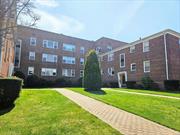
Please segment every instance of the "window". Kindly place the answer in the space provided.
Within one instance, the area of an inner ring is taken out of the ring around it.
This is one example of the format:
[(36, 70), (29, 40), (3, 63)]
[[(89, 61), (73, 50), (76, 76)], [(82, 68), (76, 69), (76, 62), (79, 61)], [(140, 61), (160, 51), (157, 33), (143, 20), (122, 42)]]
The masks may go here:
[(30, 45), (32, 46), (36, 46), (36, 38), (32, 37), (30, 39)]
[(83, 54), (85, 53), (85, 48), (84, 47), (80, 47), (80, 53)]
[(105, 74), (104, 73), (103, 69), (101, 69), (101, 75)]
[(130, 49), (130, 53), (134, 53), (135, 51), (135, 46), (131, 46)]
[(55, 68), (42, 68), (41, 71), (41, 75), (44, 76), (56, 76), (57, 72)]
[(131, 66), (131, 71), (136, 71), (136, 63), (132, 63)]
[(75, 57), (73, 57), (63, 56), (63, 57), (62, 61), (63, 59), (62, 63), (69, 64), (75, 64)]
[(109, 68), (108, 69), (108, 75), (113, 76), (114, 74), (114, 69), (115, 68), (111, 67)]
[(143, 52), (148, 52), (150, 50), (149, 47), (149, 41), (145, 41), (144, 43), (143, 41)]
[(28, 75), (30, 75), (34, 74), (34, 67), (28, 67)]
[(144, 72), (150, 72), (150, 61), (144, 61), (143, 65), (144, 63)]
[(42, 61), (45, 62), (57, 62), (57, 55), (47, 54), (43, 54), (42, 57)]
[(110, 54), (108, 54), (108, 61), (113, 61), (114, 57), (114, 54), (112, 53)]
[(84, 75), (84, 70), (80, 70), (80, 77), (83, 77)]
[(80, 64), (83, 65), (84, 65), (84, 58), (80, 58)]
[(14, 65), (17, 69), (18, 68), (20, 67), (20, 63), (21, 51), (21, 42), (23, 41), (19, 40), (18, 40), (15, 47), (15, 56)]
[(112, 47), (111, 46), (107, 46), (107, 50), (110, 51), (112, 50)]
[(58, 42), (53, 41), (49, 40), (43, 40), (43, 47), (47, 48), (58, 49)]
[(99, 53), (100, 53), (102, 48), (101, 47), (97, 47), (96, 50), (97, 55)]
[(29, 52), (29, 60), (35, 60), (35, 52)]
[(125, 54), (123, 53), (124, 54), (120, 54), (120, 68), (124, 68), (125, 66)]
[(69, 77), (75, 77), (75, 70), (73, 69), (63, 69), (62, 72), (62, 76)]
[(75, 52), (75, 45), (67, 44), (64, 43), (63, 45), (63, 49), (64, 51), (68, 51)]

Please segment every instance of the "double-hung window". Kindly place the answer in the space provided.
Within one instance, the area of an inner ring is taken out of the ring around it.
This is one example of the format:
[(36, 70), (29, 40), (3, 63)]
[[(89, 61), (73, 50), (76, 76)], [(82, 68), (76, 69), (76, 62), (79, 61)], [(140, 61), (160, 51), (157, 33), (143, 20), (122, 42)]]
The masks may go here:
[(84, 47), (80, 47), (80, 53), (83, 54), (85, 53), (85, 48)]
[(136, 71), (136, 63), (132, 63), (131, 66), (131, 71)]
[(42, 56), (42, 61), (45, 62), (52, 62), (56, 63), (57, 61), (57, 55), (47, 54), (44, 53)]
[(69, 77), (75, 77), (75, 69), (62, 69), (62, 76)]
[(22, 40), (18, 40), (15, 47), (15, 55), (14, 66), (17, 68), (21, 67), (20, 66), (21, 50), (21, 46)]
[(144, 68), (144, 72), (147, 73), (145, 72), (150, 72), (150, 61), (148, 60), (149, 61), (145, 61), (143, 62)]
[(43, 40), (43, 47), (48, 48), (54, 49), (58, 49), (58, 42), (49, 40)]
[(56, 76), (57, 72), (58, 71), (54, 68), (42, 68), (41, 71), (41, 75), (44, 76)]
[(35, 60), (35, 52), (29, 52), (29, 60)]
[(73, 57), (63, 56), (62, 63), (69, 64), (75, 64), (75, 57)]
[(84, 65), (84, 58), (80, 58), (80, 65)]
[(109, 54), (108, 55), (108, 61), (113, 61), (114, 59), (114, 55), (115, 54), (111, 53)]
[(65, 44), (64, 42), (63, 46), (63, 50), (66, 51), (75, 52), (76, 47), (74, 46), (76, 45), (69, 44)]
[(114, 69), (115, 68), (111, 67), (109, 68), (108, 69), (108, 75), (113, 76), (114, 74)]
[(135, 51), (135, 46), (131, 46), (130, 49), (130, 53), (134, 53)]
[(121, 53), (123, 54), (120, 54), (120, 68), (124, 68), (125, 66), (125, 53)]
[(144, 41), (143, 44), (143, 52), (149, 52), (150, 50), (149, 45), (149, 41)]
[(36, 46), (36, 38), (32, 37), (30, 39), (30, 45), (32, 46)]

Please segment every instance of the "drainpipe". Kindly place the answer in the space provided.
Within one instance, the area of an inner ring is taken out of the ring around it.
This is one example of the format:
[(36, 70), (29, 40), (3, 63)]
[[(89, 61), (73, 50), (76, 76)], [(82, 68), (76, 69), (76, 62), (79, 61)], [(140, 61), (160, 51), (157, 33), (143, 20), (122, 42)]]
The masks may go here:
[(164, 43), (165, 51), (164, 49), (165, 53), (165, 57), (166, 71), (166, 79), (169, 80), (169, 75), (168, 71), (169, 73), (168, 68), (168, 62), (167, 53), (167, 49), (166, 36), (166, 32), (164, 35)]

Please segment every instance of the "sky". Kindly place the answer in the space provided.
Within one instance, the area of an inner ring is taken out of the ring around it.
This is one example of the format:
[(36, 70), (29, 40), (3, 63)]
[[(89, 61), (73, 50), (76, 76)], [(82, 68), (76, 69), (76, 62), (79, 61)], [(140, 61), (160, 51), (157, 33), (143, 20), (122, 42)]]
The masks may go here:
[(36, 7), (35, 11), (41, 18), (37, 24), (37, 28), (67, 35), (80, 38), (91, 40), (96, 40), (102, 37), (106, 37), (126, 42), (132, 42), (139, 39), (150, 35), (166, 29), (171, 29), (180, 32), (180, 0), (33, 0)]

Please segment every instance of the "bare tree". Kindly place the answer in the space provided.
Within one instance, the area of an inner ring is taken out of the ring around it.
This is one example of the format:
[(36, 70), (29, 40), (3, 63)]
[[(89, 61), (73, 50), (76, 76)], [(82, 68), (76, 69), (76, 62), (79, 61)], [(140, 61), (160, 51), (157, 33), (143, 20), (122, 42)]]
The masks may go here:
[(5, 39), (9, 39), (15, 41), (15, 35), (17, 24), (17, 23), (22, 25), (31, 26), (35, 26), (37, 21), (41, 18), (36, 14), (35, 14), (33, 10), (35, 7), (32, 1), (33, 0), (0, 0), (0, 49), (1, 49), (5, 40)]

